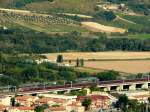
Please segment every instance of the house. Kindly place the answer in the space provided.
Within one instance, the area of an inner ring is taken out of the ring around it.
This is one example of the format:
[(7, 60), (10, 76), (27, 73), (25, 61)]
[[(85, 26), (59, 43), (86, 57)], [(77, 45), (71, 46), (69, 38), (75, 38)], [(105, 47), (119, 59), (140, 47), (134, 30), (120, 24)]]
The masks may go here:
[(34, 103), (39, 106), (46, 104), (48, 104), (50, 106), (56, 105), (60, 105), (64, 106), (67, 105), (67, 100), (59, 98), (50, 98), (44, 97), (39, 99)]
[(13, 107), (8, 109), (8, 112), (35, 112), (34, 108), (35, 109), (34, 107), (21, 106), (19, 107)]
[(23, 106), (31, 106), (35, 104), (35, 101), (39, 98), (35, 96), (18, 96), (15, 98), (16, 102), (17, 103)]
[(12, 96), (8, 95), (0, 95), (0, 104), (2, 104), (6, 106), (10, 106), (11, 104), (11, 100)]
[(4, 112), (4, 111), (6, 108), (6, 106), (2, 104), (0, 104), (0, 112)]
[(108, 96), (96, 95), (91, 95), (90, 97), (92, 100), (91, 108), (94, 109), (100, 108), (103, 109), (108, 109), (110, 106), (110, 98)]
[(44, 112), (66, 112), (66, 109), (62, 106), (58, 107), (49, 107), (49, 108), (44, 110)]
[(120, 94), (124, 94), (130, 99), (136, 100), (141, 103), (143, 103), (147, 102), (147, 100), (150, 94), (149, 95), (149, 91), (142, 90), (140, 91), (129, 91), (117, 92)]
[[(51, 101), (61, 105), (65, 106), (72, 103), (73, 102), (75, 102), (77, 98), (77, 96), (70, 96), (64, 95), (50, 94), (39, 94), (39, 96), (45, 97), (50, 99), (48, 100), (52, 100)], [(43, 98), (43, 100), (44, 100), (44, 99)]]
[(38, 98), (40, 99), (36, 100), (35, 104), (38, 106), (41, 106), (45, 104), (49, 104), (51, 101), (51, 99), (46, 97), (41, 97), (43, 98)]
[(90, 98), (92, 101), (90, 107), (92, 110), (101, 108), (102, 109), (108, 109), (110, 107), (111, 101), (110, 103), (110, 98), (108, 96), (98, 95), (91, 95), (89, 96), (80, 96), (76, 99), (81, 102), (85, 99), (88, 98)]
[(136, 100), (141, 103), (143, 103), (147, 102), (147, 100), (149, 96), (150, 95), (137, 95), (133, 96), (130, 96), (129, 99)]
[(77, 112), (85, 112), (85, 107), (83, 105), (82, 107), (82, 103), (78, 101), (74, 102), (72, 102), (72, 104), (67, 105), (66, 109), (67, 111), (68, 112), (74, 111)]

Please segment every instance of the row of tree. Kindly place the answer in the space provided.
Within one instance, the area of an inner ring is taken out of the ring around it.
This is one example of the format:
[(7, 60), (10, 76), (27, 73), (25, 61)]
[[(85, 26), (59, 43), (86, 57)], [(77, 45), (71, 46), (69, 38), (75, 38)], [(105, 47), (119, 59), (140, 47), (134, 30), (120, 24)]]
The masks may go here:
[(83, 37), (80, 33), (74, 32), (68, 34), (58, 35), (60, 34), (48, 35), (43, 33), (39, 33), (32, 31), (24, 31), (17, 29), (13, 29), (15, 30), (8, 29), (10, 30), (0, 30), (0, 51), (7, 53), (16, 53), (14, 52), (23, 53), (43, 53), (58, 52), (75, 51), (81, 51), (85, 52), (90, 51), (94, 52), (103, 51), (112, 51), (116, 50), (129, 51), (150, 51), (150, 40), (149, 38), (145, 39), (127, 38), (107, 38), (107, 36), (106, 35), (102, 33), (96, 34), (90, 35), (92, 36)]

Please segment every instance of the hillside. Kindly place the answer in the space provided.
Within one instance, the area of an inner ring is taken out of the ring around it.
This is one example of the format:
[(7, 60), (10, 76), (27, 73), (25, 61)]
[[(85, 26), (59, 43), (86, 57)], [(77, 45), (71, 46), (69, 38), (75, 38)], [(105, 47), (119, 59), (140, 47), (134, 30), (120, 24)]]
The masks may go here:
[[(20, 17), (14, 16), (16, 17), (11, 17), (11, 15), (3, 16), (5, 15), (0, 15), (1, 16), (0, 23), (1, 26), (12, 27), (16, 26), (16, 27), (20, 26), (27, 29), (48, 33), (64, 33), (68, 32), (77, 31), (81, 33), (98, 32), (105, 32), (109, 34), (113, 33), (125, 33), (126, 37), (130, 37), (139, 38), (142, 33), (146, 38), (149, 37), (150, 21), (149, 8), (149, 0), (136, 0), (99, 0), (45, 0), (0, 0), (0, 7), (4, 8), (15, 9), (30, 11), (36, 15), (42, 15), (40, 16), (47, 15), (54, 16), (57, 22), (53, 22), (47, 18), (43, 18), (43, 20), (38, 19), (41, 17), (34, 18), (29, 15), (28, 15), (24, 17), (24, 14), (19, 15)], [(65, 24), (64, 25), (62, 21), (67, 21), (73, 21), (79, 25), (75, 25), (70, 23)], [(115, 34), (116, 37), (120, 37), (120, 34)], [(91, 23), (92, 21), (93, 25), (86, 25), (90, 23)], [(57, 20), (56, 18), (61, 18), (61, 20)], [(135, 35), (136, 33), (136, 36), (129, 36), (131, 35)]]

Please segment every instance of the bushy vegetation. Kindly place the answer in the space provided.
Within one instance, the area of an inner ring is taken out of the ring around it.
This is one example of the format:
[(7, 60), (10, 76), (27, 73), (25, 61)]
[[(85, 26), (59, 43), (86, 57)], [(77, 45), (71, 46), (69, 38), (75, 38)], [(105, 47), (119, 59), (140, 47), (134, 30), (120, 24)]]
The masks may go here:
[(116, 17), (116, 15), (111, 11), (101, 11), (97, 12), (94, 16), (96, 20), (98, 19), (108, 21), (113, 21)]
[(23, 31), (19, 29), (13, 29), (3, 30), (4, 29), (0, 30), (0, 51), (7, 53), (16, 53), (14, 52), (23, 53), (42, 53), (59, 52), (63, 52), (71, 50), (74, 51), (91, 51), (95, 52), (100, 51), (110, 51), (114, 50), (133, 51), (149, 51), (150, 49), (150, 39), (142, 39), (131, 38), (133, 39), (125, 38), (106, 38), (108, 37), (104, 34), (103, 33), (95, 34), (93, 36), (97, 38), (92, 38), (91, 36), (83, 37), (80, 33), (76, 32), (74, 32), (66, 34), (61, 35), (57, 34), (48, 35), (43, 33), (39, 33), (32, 31)]
[[(0, 62), (1, 60), (0, 67), (0, 74), (4, 74), (0, 76), (0, 86), (13, 85), (19, 86), (20, 85), (26, 83), (28, 83), (41, 82), (39, 83), (55, 81), (62, 83), (61, 82), (65, 81), (65, 82), (70, 81), (77, 82), (75, 81), (79, 78), (88, 77), (90, 76), (90, 73), (84, 73), (79, 71), (75, 71), (74, 69), (69, 67), (69, 68), (57, 66), (56, 64), (53, 64), (49, 62), (47, 63), (37, 64), (35, 61), (35, 60), (45, 58), (44, 56), (35, 55), (31, 54), (30, 55), (16, 54), (6, 54), (0, 53)], [(118, 76), (119, 78), (119, 74), (117, 72), (111, 71), (107, 71), (109, 72), (105, 72), (99, 73), (98, 72), (97, 77), (102, 80), (113, 80), (117, 79)], [(82, 92), (78, 94), (83, 94), (86, 92), (84, 91), (80, 91)], [(109, 79), (105, 76), (107, 76), (108, 73), (109, 75)], [(72, 92), (72, 94), (76, 94), (76, 92)]]
[(118, 97), (118, 101), (117, 101), (115, 106), (116, 108), (120, 108), (122, 112), (147, 112), (145, 111), (149, 112), (150, 111), (150, 107), (149, 109), (148, 105), (150, 103), (148, 100), (148, 104), (146, 103), (142, 102), (141, 104), (138, 100), (133, 99), (129, 99), (126, 95), (121, 95)]

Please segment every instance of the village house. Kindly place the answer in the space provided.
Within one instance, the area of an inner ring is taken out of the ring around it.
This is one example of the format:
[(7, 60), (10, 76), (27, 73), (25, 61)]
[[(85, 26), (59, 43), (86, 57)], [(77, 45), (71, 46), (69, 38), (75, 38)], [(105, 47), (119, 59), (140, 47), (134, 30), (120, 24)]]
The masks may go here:
[(66, 109), (64, 107), (60, 106), (61, 107), (49, 107), (49, 108), (44, 110), (44, 112), (66, 112)]
[(86, 107), (82, 106), (82, 103), (78, 101), (74, 102), (71, 102), (73, 103), (66, 106), (66, 108), (67, 112), (75, 111), (76, 112), (85, 112), (85, 108)]
[(133, 91), (129, 92), (131, 91), (119, 92), (117, 93), (122, 94), (128, 95), (127, 96), (128, 98), (132, 100), (136, 100), (141, 103), (147, 103), (147, 100), (149, 96), (149, 91), (141, 90), (143, 91), (134, 91), (136, 92)]
[(48, 104), (49, 106), (58, 105), (67, 105), (66, 102), (67, 104), (67, 100), (59, 98), (50, 98), (45, 97), (38, 99), (35, 103), (36, 105), (41, 106), (41, 105)]
[(50, 99), (48, 100), (52, 100), (50, 101), (55, 102), (64, 106), (67, 106), (68, 104), (72, 104), (71, 103), (76, 101), (77, 97), (78, 96), (69, 96), (65, 95), (51, 94), (39, 94), (39, 96), (45, 97)]
[(4, 111), (6, 108), (6, 106), (2, 104), (0, 104), (0, 112), (4, 112)]
[(11, 102), (11, 100), (12, 96), (8, 95), (0, 95), (0, 104), (2, 104), (6, 106), (10, 106)]
[(35, 101), (39, 98), (35, 96), (18, 96), (15, 98), (16, 102), (17, 103), (23, 106), (31, 106), (35, 104)]
[(8, 112), (35, 112), (35, 108), (33, 107), (21, 106), (19, 107), (12, 107), (8, 109)]
[(92, 101), (90, 107), (91, 110), (100, 109), (108, 109), (110, 107), (111, 101), (110, 103), (110, 98), (108, 96), (98, 95), (92, 95), (88, 96), (80, 96), (76, 99), (81, 102), (86, 98), (89, 97)]

